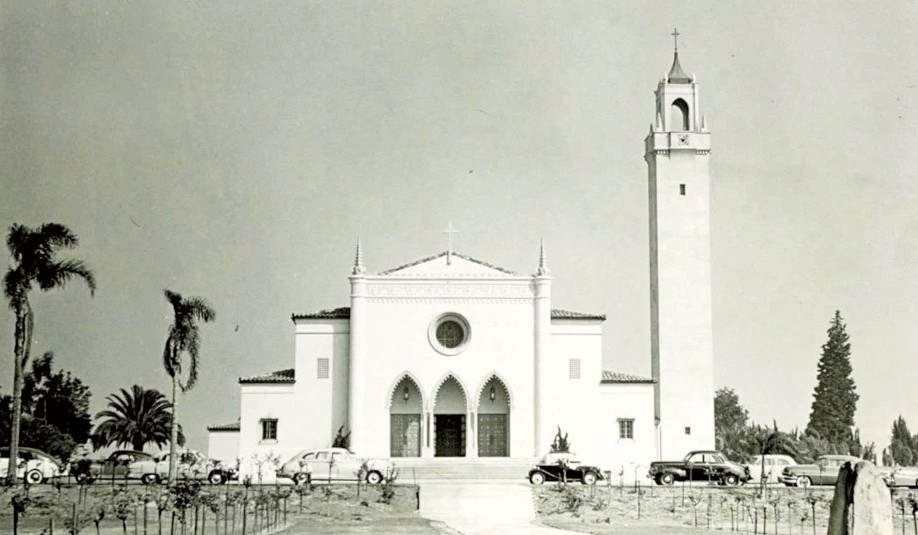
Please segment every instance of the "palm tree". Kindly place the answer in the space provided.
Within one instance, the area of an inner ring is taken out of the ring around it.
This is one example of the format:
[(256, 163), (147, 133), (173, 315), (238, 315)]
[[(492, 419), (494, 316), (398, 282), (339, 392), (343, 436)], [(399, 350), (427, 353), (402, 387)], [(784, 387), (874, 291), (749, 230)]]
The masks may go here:
[[(133, 385), (130, 391), (120, 388), (120, 394), (115, 393), (107, 397), (108, 408), (96, 414), (96, 420), (100, 420), (92, 436), (93, 445), (95, 449), (111, 445), (129, 445), (135, 450), (142, 451), (146, 444), (153, 443), (160, 448), (170, 440), (172, 415), (171, 404), (162, 393), (154, 389), (147, 390), (138, 385)], [(185, 441), (180, 425), (178, 428), (177, 444), (183, 445)]]
[[(215, 319), (215, 312), (204, 298), (196, 297), (184, 298), (179, 294), (166, 289), (163, 294), (173, 307), (174, 315), (173, 323), (169, 327), (163, 354), (163, 362), (166, 372), (172, 380), (172, 414), (169, 465), (169, 484), (174, 483), (176, 472), (175, 449), (178, 438), (177, 413), (177, 391), (180, 387), (183, 393), (193, 388), (197, 381), (199, 360), (200, 338), (197, 321), (210, 322)], [(186, 352), (188, 356), (187, 378), (183, 384), (180, 378), (182, 374), (182, 357)]]
[[(78, 244), (77, 236), (66, 226), (55, 223), (44, 223), (36, 229), (17, 224), (11, 225), (7, 238), (7, 244), (13, 265), (6, 272), (3, 280), (4, 294), (15, 315), (14, 344), (14, 368), (11, 439), (9, 465), (16, 466), (18, 459), (21, 407), (22, 400), (21, 395), (24, 368), (29, 359), (33, 333), (34, 317), (28, 296), (35, 283), (42, 290), (46, 291), (65, 286), (73, 277), (84, 280), (93, 296), (96, 288), (95, 278), (92, 272), (82, 261), (70, 259), (58, 260), (55, 255), (59, 250), (75, 248)], [(8, 481), (11, 485), (15, 482), (16, 470), (9, 470)]]

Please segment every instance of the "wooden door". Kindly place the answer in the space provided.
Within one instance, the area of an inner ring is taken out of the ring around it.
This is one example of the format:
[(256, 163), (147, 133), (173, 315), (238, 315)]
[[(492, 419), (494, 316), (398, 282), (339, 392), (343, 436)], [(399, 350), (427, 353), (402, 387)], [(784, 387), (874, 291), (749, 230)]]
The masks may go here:
[(420, 414), (390, 414), (390, 457), (420, 457)]
[(504, 414), (478, 414), (478, 453), (479, 457), (507, 457), (509, 454), (508, 449), (508, 415)]

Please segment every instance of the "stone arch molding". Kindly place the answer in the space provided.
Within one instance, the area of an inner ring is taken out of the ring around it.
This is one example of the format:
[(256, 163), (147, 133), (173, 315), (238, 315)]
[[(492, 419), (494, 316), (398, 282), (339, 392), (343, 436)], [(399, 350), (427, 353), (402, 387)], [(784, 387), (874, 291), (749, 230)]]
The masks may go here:
[(395, 390), (402, 381), (407, 378), (413, 382), (421, 397), (421, 408), (427, 407), (428, 402), (425, 398), (423, 389), (420, 382), (415, 375), (408, 371), (404, 371), (396, 377), (396, 378), (390, 385), (387, 391), (387, 395), (385, 399), (385, 404), (384, 408), (387, 412), (391, 409), (392, 401), (395, 394)]
[(428, 398), (426, 407), (428, 411), (433, 411), (435, 408), (436, 401), (439, 391), (445, 382), (452, 378), (457, 382), (465, 399), (466, 407), (467, 411), (470, 404), (469, 399), (469, 391), (464, 382), (454, 372), (450, 371), (446, 373), (436, 382), (431, 394)]
[(508, 410), (512, 410), (514, 397), (509, 385), (507, 381), (498, 372), (494, 371), (484, 377), (480, 383), (475, 393), (474, 401), (476, 412), (477, 410), (479, 401), (487, 383), (493, 379), (499, 380), (503, 385), (507, 395)]

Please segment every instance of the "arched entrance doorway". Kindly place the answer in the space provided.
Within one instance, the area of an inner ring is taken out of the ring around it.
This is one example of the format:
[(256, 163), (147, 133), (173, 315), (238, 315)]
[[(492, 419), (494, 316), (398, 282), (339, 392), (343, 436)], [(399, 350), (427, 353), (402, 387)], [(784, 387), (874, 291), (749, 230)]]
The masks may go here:
[(466, 426), (467, 403), (465, 392), (455, 377), (449, 376), (441, 385), (436, 394), (434, 406), (434, 427), (435, 445), (434, 456), (439, 457), (464, 457), (466, 453)]
[(477, 414), (478, 423), (478, 457), (509, 457), (510, 405), (509, 391), (504, 383), (497, 376), (492, 376), (485, 384), (479, 394)]
[(414, 380), (405, 375), (392, 391), (389, 408), (390, 416), (390, 457), (419, 457), (421, 448), (421, 418), (423, 403), (421, 392)]

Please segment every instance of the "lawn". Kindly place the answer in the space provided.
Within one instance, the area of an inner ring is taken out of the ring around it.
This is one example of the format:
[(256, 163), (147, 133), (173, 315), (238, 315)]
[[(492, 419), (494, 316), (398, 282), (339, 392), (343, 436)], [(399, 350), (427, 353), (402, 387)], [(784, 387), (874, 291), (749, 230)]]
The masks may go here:
[[(826, 532), (829, 508), (833, 489), (828, 487), (808, 490), (782, 487), (768, 487), (760, 494), (757, 487), (726, 488), (714, 486), (696, 486), (640, 487), (640, 494), (634, 486), (597, 486), (593, 489), (578, 484), (533, 486), (534, 501), (538, 518), (543, 525), (586, 533), (609, 535), (630, 534), (642, 535), (663, 534), (695, 535), (735, 531), (744, 533), (821, 534)], [(911, 505), (918, 496), (914, 491), (896, 490), (893, 496), (894, 523), (898, 534), (904, 524), (910, 534), (915, 527)]]
[[(441, 533), (430, 522), (417, 516), (417, 487), (413, 485), (394, 485), (388, 502), (382, 498), (386, 488), (361, 486), (359, 498), (356, 485), (317, 485), (312, 488), (268, 485), (246, 488), (240, 485), (191, 487), (172, 492), (161, 486), (95, 484), (86, 486), (40, 485), (29, 488), (24, 514), (19, 518), (19, 535), (45, 535), (70, 533), (75, 524), (79, 533), (91, 534), (166, 535), (253, 535), (260, 533), (381, 533), (394, 532), (424, 535)], [(25, 497), (25, 491), (19, 489), (0, 488), (0, 533), (13, 533), (13, 496)]]

